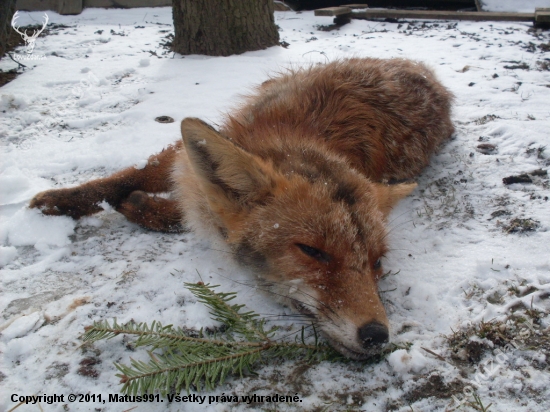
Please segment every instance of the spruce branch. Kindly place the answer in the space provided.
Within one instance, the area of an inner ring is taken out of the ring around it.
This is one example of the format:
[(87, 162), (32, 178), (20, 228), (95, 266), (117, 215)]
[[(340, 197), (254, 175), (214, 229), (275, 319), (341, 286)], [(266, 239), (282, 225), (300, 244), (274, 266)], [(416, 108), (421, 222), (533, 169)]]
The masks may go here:
[(245, 305), (229, 303), (236, 297), (236, 293), (216, 292), (217, 285), (200, 283), (185, 285), (200, 301), (209, 307), (211, 317), (226, 326), (222, 331), (206, 334), (202, 331), (198, 334), (170, 325), (164, 326), (155, 320), (151, 324), (130, 322), (120, 325), (115, 318), (111, 324), (107, 321), (99, 321), (86, 328), (83, 337), (84, 343), (92, 343), (100, 340), (111, 339), (122, 334), (136, 337), (135, 347), (148, 347), (149, 361), (130, 359), (130, 365), (115, 363), (122, 386), (121, 392), (133, 395), (149, 393), (157, 391), (164, 395), (168, 393), (178, 393), (185, 389), (188, 393), (192, 387), (197, 390), (211, 390), (223, 383), (229, 375), (242, 376), (253, 371), (260, 363), (275, 359), (303, 359), (308, 362), (324, 360), (344, 360), (342, 356), (325, 343), (319, 341), (317, 332), (313, 326), (313, 343), (309, 343), (305, 335), (305, 327), (302, 327), (301, 335), (292, 341), (274, 339), (277, 327), (266, 330), (266, 321), (253, 311), (245, 311)]
[(259, 315), (252, 311), (244, 312), (240, 312), (245, 305), (243, 304), (239, 305), (237, 304), (231, 305), (228, 303), (236, 297), (236, 292), (227, 293), (219, 292), (214, 292), (214, 288), (219, 287), (219, 285), (205, 285), (201, 282), (195, 284), (191, 283), (185, 283), (185, 286), (196, 296), (198, 300), (211, 308), (211, 314), (214, 319), (224, 324), (231, 330), (251, 340), (255, 339), (268, 340), (271, 335), (275, 332), (274, 328), (267, 332), (263, 328), (266, 320), (258, 319)]

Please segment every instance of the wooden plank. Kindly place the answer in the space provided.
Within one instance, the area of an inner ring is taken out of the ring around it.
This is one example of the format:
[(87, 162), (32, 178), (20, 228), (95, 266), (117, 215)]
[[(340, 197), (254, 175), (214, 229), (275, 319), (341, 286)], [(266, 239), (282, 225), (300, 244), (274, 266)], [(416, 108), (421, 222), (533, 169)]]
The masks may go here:
[(351, 17), (358, 19), (383, 19), (387, 18), (400, 19), (418, 19), (441, 20), (461, 20), (484, 21), (518, 21), (535, 22), (535, 13), (516, 13), (494, 12), (467, 12), (445, 11), (408, 10), (376, 9), (369, 9), (362, 11), (354, 12)]
[(344, 4), (346, 5), (341, 5), (341, 7), (347, 7), (351, 9), (367, 9), (368, 7), (368, 5), (366, 4)]
[(352, 13), (352, 10), (348, 7), (330, 7), (328, 8), (318, 9), (314, 11), (315, 16), (335, 16), (335, 17), (348, 15)]
[[(453, 3), (453, 7), (454, 6), (458, 3), (462, 3), (462, 6), (472, 6), (472, 2), (475, 1), (476, 7), (479, 11), (481, 11), (481, 7), (479, 4), (479, 0), (438, 0), (439, 3), (443, 3), (442, 6), (446, 3)], [(363, 9), (368, 8), (368, 4), (361, 3), (359, 4), (342, 4), (339, 6), (344, 7), (348, 7), (352, 9)]]
[(535, 13), (535, 21), (537, 24), (544, 23), (550, 23), (550, 8), (549, 11), (541, 11), (537, 10)]

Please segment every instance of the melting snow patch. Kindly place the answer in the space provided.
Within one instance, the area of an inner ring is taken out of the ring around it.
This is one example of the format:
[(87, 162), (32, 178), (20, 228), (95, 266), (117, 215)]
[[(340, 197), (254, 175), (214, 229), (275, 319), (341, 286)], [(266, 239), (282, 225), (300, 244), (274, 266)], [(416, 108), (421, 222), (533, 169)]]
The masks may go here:
[(1, 337), (3, 341), (7, 341), (27, 335), (31, 331), (43, 320), (42, 316), (39, 312), (35, 312), (31, 314), (26, 316), (24, 315), (18, 318), (10, 324), (7, 328), (2, 331)]
[(404, 374), (412, 372), (414, 373), (418, 373), (428, 365), (428, 359), (416, 349), (406, 350), (402, 349), (396, 351), (389, 355), (387, 359), (391, 367), (397, 372), (401, 374)]
[(33, 246), (38, 249), (42, 249), (46, 246), (65, 246), (71, 243), (69, 237), (74, 231), (75, 223), (72, 218), (63, 216), (59, 217), (45, 216), (41, 214), (39, 210), (21, 209), (14, 214), (3, 226), (0, 232), (0, 239), (12, 246)]
[(144, 169), (147, 165), (148, 162), (147, 159), (143, 159), (139, 161), (134, 165), (134, 168), (139, 170)]
[(0, 246), (0, 267), (2, 267), (8, 264), (14, 260), (17, 256), (17, 250), (15, 247), (11, 246)]
[(482, 11), (499, 12), (526, 12), (524, 13), (534, 12), (536, 8), (544, 8), (550, 6), (549, 0), (525, 0), (521, 1), (515, 0), (480, 0)]
[(23, 98), (14, 96), (14, 95), (9, 94), (9, 95), (4, 94), (1, 96), (0, 103), (0, 110), (13, 109), (23, 109), (27, 107), (27, 103), (26, 102)]

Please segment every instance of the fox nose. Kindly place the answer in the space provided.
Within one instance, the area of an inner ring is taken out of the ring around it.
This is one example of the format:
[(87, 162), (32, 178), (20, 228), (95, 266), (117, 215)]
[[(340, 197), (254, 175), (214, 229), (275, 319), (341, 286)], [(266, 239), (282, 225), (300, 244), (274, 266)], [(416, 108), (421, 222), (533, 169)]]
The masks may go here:
[(374, 322), (363, 325), (358, 332), (360, 340), (364, 348), (368, 348), (368, 347), (386, 344), (389, 340), (389, 332), (387, 327), (377, 322)]

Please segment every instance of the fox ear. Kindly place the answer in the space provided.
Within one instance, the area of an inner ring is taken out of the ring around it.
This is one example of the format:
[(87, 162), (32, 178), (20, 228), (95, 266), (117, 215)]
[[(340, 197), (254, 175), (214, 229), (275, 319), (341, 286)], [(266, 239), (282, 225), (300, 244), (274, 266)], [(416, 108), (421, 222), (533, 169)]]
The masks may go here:
[(387, 217), (395, 205), (402, 199), (408, 195), (417, 187), (417, 183), (406, 183), (391, 185), (387, 185), (379, 184), (375, 183), (375, 191), (380, 209), (386, 218)]
[(268, 166), (258, 158), (240, 148), (217, 132), (214, 128), (199, 119), (193, 118), (185, 118), (181, 124), (182, 136), (191, 165), (206, 193), (210, 200), (222, 201), (221, 196), (232, 203), (242, 206), (259, 199), (264, 199), (274, 185), (269, 173)]

